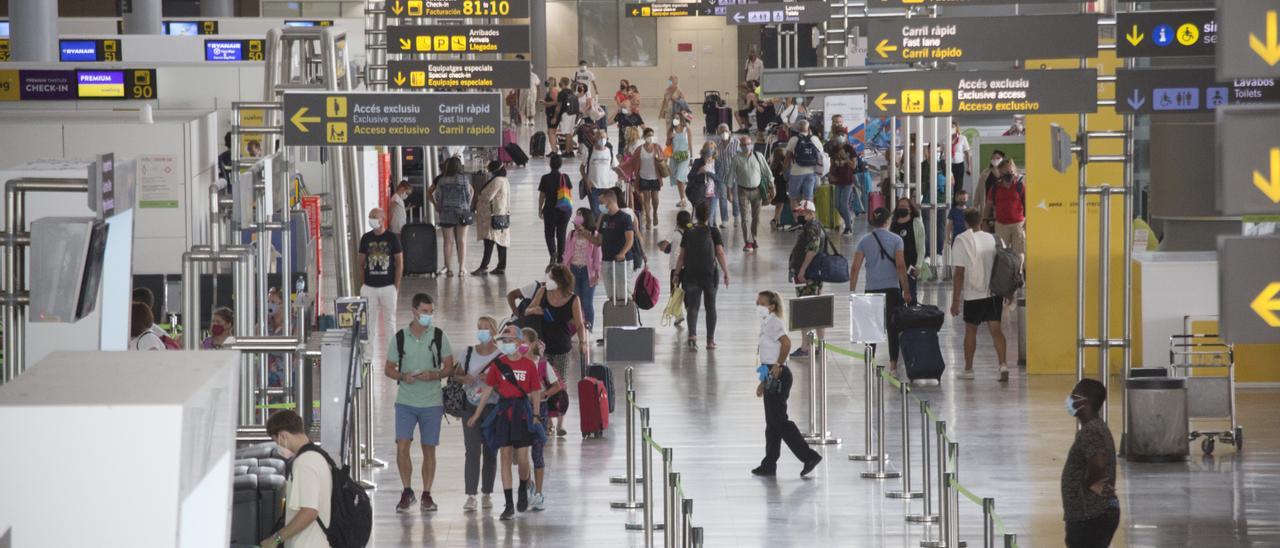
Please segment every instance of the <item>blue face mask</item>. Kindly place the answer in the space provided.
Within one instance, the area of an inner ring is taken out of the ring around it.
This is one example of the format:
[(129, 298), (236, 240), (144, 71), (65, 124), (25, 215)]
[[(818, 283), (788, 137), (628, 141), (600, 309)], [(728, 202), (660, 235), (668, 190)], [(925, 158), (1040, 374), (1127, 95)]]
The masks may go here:
[(1073, 397), (1073, 395), (1068, 395), (1065, 400), (1065, 404), (1068, 414), (1074, 417), (1078, 414), (1079, 409), (1076, 405), (1076, 401)]
[(512, 342), (499, 342), (498, 347), (500, 352), (505, 355), (512, 355), (517, 353), (518, 347), (516, 343)]
[(477, 339), (481, 344), (485, 344), (490, 342), (493, 338), (492, 333), (488, 330), (478, 330), (476, 335)]
[(607, 214), (609, 211), (609, 209), (605, 204), (601, 203), (597, 205), (597, 210), (602, 214)]
[(417, 319), (420, 326), (425, 327), (429, 327), (432, 322), (432, 316), (429, 314), (420, 314)]

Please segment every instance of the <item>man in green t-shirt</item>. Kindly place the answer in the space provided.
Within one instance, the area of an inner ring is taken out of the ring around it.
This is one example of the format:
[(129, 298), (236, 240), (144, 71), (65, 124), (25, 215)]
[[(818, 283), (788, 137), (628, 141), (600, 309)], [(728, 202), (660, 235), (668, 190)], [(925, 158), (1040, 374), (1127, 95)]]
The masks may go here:
[(398, 512), (405, 512), (417, 501), (410, 485), (413, 469), (410, 452), (415, 426), (419, 430), (424, 461), (422, 470), (423, 482), (422, 510), (437, 511), (437, 506), (430, 494), (436, 467), (435, 449), (438, 444), (443, 410), (442, 381), (451, 375), (455, 365), (451, 346), (447, 335), (440, 329), (432, 325), (434, 302), (429, 294), (419, 293), (412, 298), (412, 311), (413, 319), (408, 327), (397, 332), (390, 340), (386, 355), (385, 376), (397, 381), (398, 389), (395, 404), (395, 426), (397, 450), (397, 465), (403, 486), (402, 496), (396, 508)]

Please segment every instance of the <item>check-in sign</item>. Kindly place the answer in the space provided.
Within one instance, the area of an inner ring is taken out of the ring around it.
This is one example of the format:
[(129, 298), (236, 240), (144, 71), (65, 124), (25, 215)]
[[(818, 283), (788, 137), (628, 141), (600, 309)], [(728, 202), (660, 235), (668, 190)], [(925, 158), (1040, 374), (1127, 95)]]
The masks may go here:
[(284, 109), (287, 119), (284, 128), (285, 144), (291, 146), (461, 146), (494, 147), (501, 145), (501, 96), (497, 93), (480, 92), (464, 93), (368, 93), (290, 92), (284, 95)]
[(1217, 20), (1222, 30), (1216, 64), (1219, 78), (1280, 77), (1280, 3), (1275, 0), (1217, 0)]
[(1280, 215), (1280, 105), (1235, 105), (1218, 109), (1217, 116), (1218, 208), (1223, 215)]
[(462, 60), (399, 61), (392, 60), (389, 64), (389, 81), (393, 89), (437, 89), (530, 88), (532, 82), (530, 62), (515, 60), (478, 61)]
[(873, 116), (907, 115), (954, 116), (1002, 114), (1043, 114), (1090, 113), (1096, 111), (1097, 95), (1096, 72), (1093, 68), (1065, 70), (979, 71), (927, 71), (876, 73), (868, 77), (869, 114)]
[(486, 53), (530, 53), (530, 30), (528, 25), (427, 25), (425, 26), (392, 26), (388, 28), (388, 52), (393, 53), (424, 53), (447, 54)]
[(1219, 309), (1221, 333), (1225, 341), (1235, 344), (1280, 344), (1280, 236), (1258, 237), (1231, 236), (1220, 238), (1218, 244), (1219, 266)]
[(1046, 16), (937, 18), (905, 18), (870, 20), (868, 36), (868, 60), (895, 63), (926, 61), (1001, 61), (1027, 59), (1096, 57), (1098, 45), (1098, 15), (1051, 15)]

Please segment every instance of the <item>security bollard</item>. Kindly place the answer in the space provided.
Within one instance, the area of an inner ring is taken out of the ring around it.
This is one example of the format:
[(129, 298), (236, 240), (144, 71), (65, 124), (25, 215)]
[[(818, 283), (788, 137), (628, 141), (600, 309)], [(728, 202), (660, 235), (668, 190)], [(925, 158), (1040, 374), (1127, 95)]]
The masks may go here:
[(936, 493), (939, 512), (939, 539), (935, 541), (927, 540), (920, 543), (922, 548), (947, 548), (946, 537), (949, 515), (949, 485), (947, 481), (947, 422), (943, 420), (934, 422), (936, 435), (936, 462), (935, 468), (938, 486)]
[(879, 457), (873, 452), (872, 441), (872, 424), (873, 406), (874, 358), (875, 346), (867, 343), (864, 348), (864, 451), (860, 454), (849, 454), (848, 459), (854, 461), (876, 461)]
[(950, 469), (948, 473), (950, 477), (946, 478), (948, 489), (948, 515), (946, 528), (948, 547), (965, 547), (966, 543), (959, 540), (960, 507), (959, 492), (952, 484), (959, 482), (959, 462), (958, 457), (959, 443), (948, 441), (948, 457), (947, 464)]
[(681, 520), (682, 528), (682, 537), (679, 546), (687, 548), (692, 546), (692, 525), (693, 499), (685, 498), (682, 502), (682, 516)]
[(922, 474), (924, 509), (921, 514), (912, 514), (905, 517), (907, 521), (913, 523), (934, 523), (939, 521), (939, 516), (933, 513), (933, 500), (934, 495), (932, 487), (933, 480), (930, 476), (932, 455), (931, 454), (931, 438), (928, 427), (929, 421), (929, 402), (923, 400), (919, 403), (921, 419), (920, 423), (922, 460)]
[(912, 491), (911, 466), (909, 407), (909, 389), (906, 382), (901, 382), (899, 386), (901, 405), (901, 427), (902, 453), (903, 457), (901, 469), (902, 487), (901, 491), (894, 491), (886, 493), (887, 497), (893, 499), (904, 499), (909, 500), (923, 497), (923, 493), (918, 491)]
[(873, 384), (876, 403), (875, 423), (876, 439), (876, 453), (879, 457), (876, 462), (878, 467), (875, 471), (862, 473), (861, 477), (868, 479), (891, 479), (900, 477), (899, 473), (885, 470), (887, 455), (885, 454), (884, 439), (884, 404), (883, 389), (884, 379), (880, 375), (884, 368), (883, 366), (876, 366), (876, 376), (879, 380)]
[(996, 538), (994, 520), (994, 506), (995, 500), (992, 498), (984, 498), (982, 506), (983, 508), (983, 528), (984, 548), (995, 548), (996, 542)]
[(627, 367), (625, 371), (625, 408), (626, 456), (626, 473), (621, 476), (612, 476), (609, 481), (613, 484), (625, 484), (628, 488), (628, 498), (626, 503), (611, 503), (612, 508), (619, 509), (634, 509), (639, 507), (635, 505), (634, 488), (635, 482), (640, 480), (635, 475), (635, 436), (634, 423), (635, 407), (634, 403), (635, 395), (633, 380), (633, 367)]
[[(665, 547), (675, 548), (679, 541), (679, 537), (684, 528), (679, 524), (680, 516), (676, 491), (679, 484), (679, 474), (675, 472), (668, 472), (663, 476), (666, 480), (664, 488), (664, 510), (665, 514), (664, 525)], [(669, 454), (670, 449), (664, 449), (664, 454)], [(669, 464), (663, 469), (670, 469)]]

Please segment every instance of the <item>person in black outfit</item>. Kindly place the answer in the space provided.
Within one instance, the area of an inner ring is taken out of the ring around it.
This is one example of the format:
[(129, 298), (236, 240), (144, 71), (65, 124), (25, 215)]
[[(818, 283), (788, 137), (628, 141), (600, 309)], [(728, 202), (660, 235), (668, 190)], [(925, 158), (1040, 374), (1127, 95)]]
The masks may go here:
[(232, 162), (232, 146), (231, 133), (227, 131), (224, 135), (224, 151), (218, 156), (218, 176), (227, 182), (223, 192), (231, 193), (233, 182), (232, 174), (238, 172)]
[(1120, 521), (1120, 506), (1115, 490), (1116, 468), (1116, 450), (1110, 429), (1099, 414), (1108, 393), (1100, 381), (1086, 378), (1079, 382), (1065, 401), (1067, 411), (1079, 421), (1079, 429), (1067, 456), (1061, 478), (1061, 492), (1066, 533), (1065, 544), (1068, 548), (1105, 548), (1109, 546)]
[(822, 456), (809, 446), (795, 423), (788, 418), (787, 405), (793, 379), (787, 363), (791, 342), (782, 323), (782, 300), (775, 291), (763, 291), (758, 294), (756, 304), (757, 315), (761, 321), (758, 354), (761, 364), (757, 371), (760, 381), (756, 392), (757, 396), (763, 398), (766, 424), (766, 454), (759, 467), (752, 470), (753, 475), (768, 477), (776, 476), (776, 465), (781, 453), (781, 445), (784, 441), (795, 456), (804, 463), (800, 476), (806, 477), (822, 460)]
[(571, 179), (560, 171), (562, 164), (562, 158), (558, 155), (553, 154), (550, 158), (549, 163), (551, 169), (550, 173), (543, 175), (539, 185), (539, 215), (544, 225), (544, 236), (548, 252), (550, 256), (550, 264), (556, 264), (560, 262), (563, 256), (568, 223), (570, 219), (571, 211), (567, 212), (557, 207), (557, 194), (562, 185), (566, 185), (572, 195), (572, 184)]
[(685, 232), (681, 244), (681, 251), (677, 261), (677, 271), (681, 271), (681, 287), (685, 290), (684, 304), (688, 311), (689, 324), (688, 347), (690, 351), (697, 351), (697, 322), (700, 300), (706, 303), (707, 350), (716, 349), (714, 337), (717, 319), (716, 303), (715, 299), (719, 280), (717, 262), (722, 273), (724, 285), (729, 286), (729, 277), (722, 237), (718, 229), (707, 225), (709, 217), (709, 203), (703, 202), (695, 206), (696, 225)]
[(905, 197), (899, 198), (890, 227), (890, 231), (902, 238), (904, 245), (904, 259), (907, 266), (910, 293), (914, 295), (918, 294), (917, 290), (919, 273), (918, 268), (923, 242), (917, 242), (916, 233), (917, 223), (923, 223), (919, 220), (921, 213), (916, 204)]

